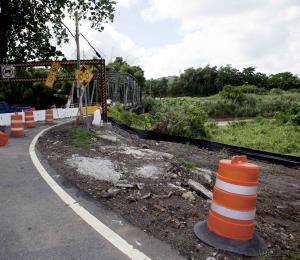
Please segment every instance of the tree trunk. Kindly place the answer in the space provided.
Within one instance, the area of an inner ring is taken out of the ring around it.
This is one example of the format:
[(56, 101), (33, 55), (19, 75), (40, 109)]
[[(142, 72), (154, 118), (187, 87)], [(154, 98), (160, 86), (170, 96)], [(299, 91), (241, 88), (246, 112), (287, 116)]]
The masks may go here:
[(0, 14), (0, 64), (5, 62), (7, 58), (8, 44), (8, 34), (10, 27), (11, 23), (10, 8), (10, 0), (0, 0), (0, 5), (1, 9)]

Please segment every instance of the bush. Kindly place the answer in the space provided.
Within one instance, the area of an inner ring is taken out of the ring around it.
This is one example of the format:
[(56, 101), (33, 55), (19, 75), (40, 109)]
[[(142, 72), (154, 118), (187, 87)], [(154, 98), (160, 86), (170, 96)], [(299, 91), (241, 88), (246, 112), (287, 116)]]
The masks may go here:
[(240, 89), (242, 93), (247, 94), (256, 94), (260, 95), (268, 93), (267, 92), (267, 90), (263, 88), (260, 88), (254, 85), (241, 85), (243, 86), (238, 86), (236, 87)]
[(286, 112), (279, 112), (275, 113), (274, 118), (278, 123), (283, 124), (289, 124), (296, 125), (300, 126), (300, 104), (292, 104)]
[(277, 88), (274, 88), (270, 90), (270, 94), (278, 95), (282, 95), (284, 92), (285, 91)]
[(245, 96), (240, 88), (236, 86), (227, 85), (225, 86), (224, 86), (223, 90), (219, 93), (221, 97), (223, 97), (225, 99), (234, 101), (238, 103), (242, 103), (246, 98), (246, 96)]
[(208, 120), (208, 116), (201, 107), (187, 107), (181, 110), (180, 109), (176, 110), (175, 109), (156, 114), (156, 123), (152, 129), (157, 132), (170, 134), (175, 135), (191, 137), (196, 138), (204, 138), (208, 137), (208, 133), (206, 129), (205, 124)]

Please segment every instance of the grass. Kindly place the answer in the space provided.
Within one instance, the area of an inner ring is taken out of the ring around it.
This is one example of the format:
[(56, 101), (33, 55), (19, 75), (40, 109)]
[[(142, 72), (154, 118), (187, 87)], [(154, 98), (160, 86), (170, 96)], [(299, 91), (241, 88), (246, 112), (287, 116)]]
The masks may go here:
[(86, 129), (80, 128), (69, 129), (70, 139), (70, 141), (72, 145), (82, 148), (86, 150), (90, 149), (91, 148), (91, 144), (97, 139), (95, 134), (91, 132), (88, 132)]
[(191, 170), (195, 168), (195, 164), (194, 163), (189, 161), (185, 159), (177, 158), (176, 161), (178, 165), (188, 170)]
[(288, 91), (282, 91), (278, 92), (271, 91), (264, 95), (252, 94), (245, 94), (245, 99), (241, 102), (237, 102), (233, 100), (224, 99), (220, 94), (208, 97), (190, 97), (164, 98), (160, 100), (151, 100), (152, 104), (150, 111), (151, 114), (151, 110), (155, 112), (165, 107), (173, 109), (179, 110), (185, 107), (202, 107), (209, 116), (213, 118), (244, 118), (261, 116), (268, 117), (272, 117), (275, 112), (284, 112), (293, 104), (300, 103), (300, 93)]
[(266, 151), (297, 156), (300, 156), (300, 126), (288, 125), (281, 125), (272, 121), (264, 119), (258, 119), (253, 122), (246, 122), (232, 123), (226, 126), (221, 127), (210, 125), (211, 140), (222, 143)]

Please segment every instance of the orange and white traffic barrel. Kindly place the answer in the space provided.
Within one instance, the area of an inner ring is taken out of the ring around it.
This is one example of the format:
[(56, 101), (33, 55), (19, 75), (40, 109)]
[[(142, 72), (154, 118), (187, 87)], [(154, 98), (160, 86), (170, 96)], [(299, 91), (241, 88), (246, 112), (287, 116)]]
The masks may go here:
[(35, 126), (35, 124), (33, 110), (31, 109), (27, 110), (25, 110), (25, 124), (27, 128), (34, 128)]
[(259, 167), (254, 164), (248, 163), (246, 156), (233, 156), (231, 160), (220, 160), (219, 167), (213, 192), (213, 197), (208, 215), (208, 221), (197, 223), (194, 229), (196, 235), (204, 242), (217, 248), (251, 256), (258, 256), (265, 249), (265, 244), (261, 238), (254, 233), (255, 225), (255, 218), (257, 195), (257, 191), (259, 172)]
[(4, 132), (0, 131), (0, 146), (5, 146), (6, 145), (8, 141), (8, 137)]
[(53, 124), (53, 110), (51, 109), (46, 109), (45, 113), (46, 123), (47, 124)]
[(11, 115), (11, 136), (16, 137), (24, 136), (25, 135), (24, 130), (23, 122), (23, 118), (21, 114), (16, 113)]

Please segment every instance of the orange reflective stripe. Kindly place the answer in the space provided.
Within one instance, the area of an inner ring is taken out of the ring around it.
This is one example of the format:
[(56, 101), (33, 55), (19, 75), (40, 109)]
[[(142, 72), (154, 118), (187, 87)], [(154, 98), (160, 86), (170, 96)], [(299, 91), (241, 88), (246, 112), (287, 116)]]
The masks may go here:
[(209, 212), (208, 224), (208, 228), (212, 231), (220, 236), (225, 237), (231, 239), (244, 241), (249, 240), (253, 237), (253, 234), (256, 222), (253, 220), (249, 221), (245, 221), (235, 220), (228, 218), (222, 216), (215, 212), (211, 210)]

